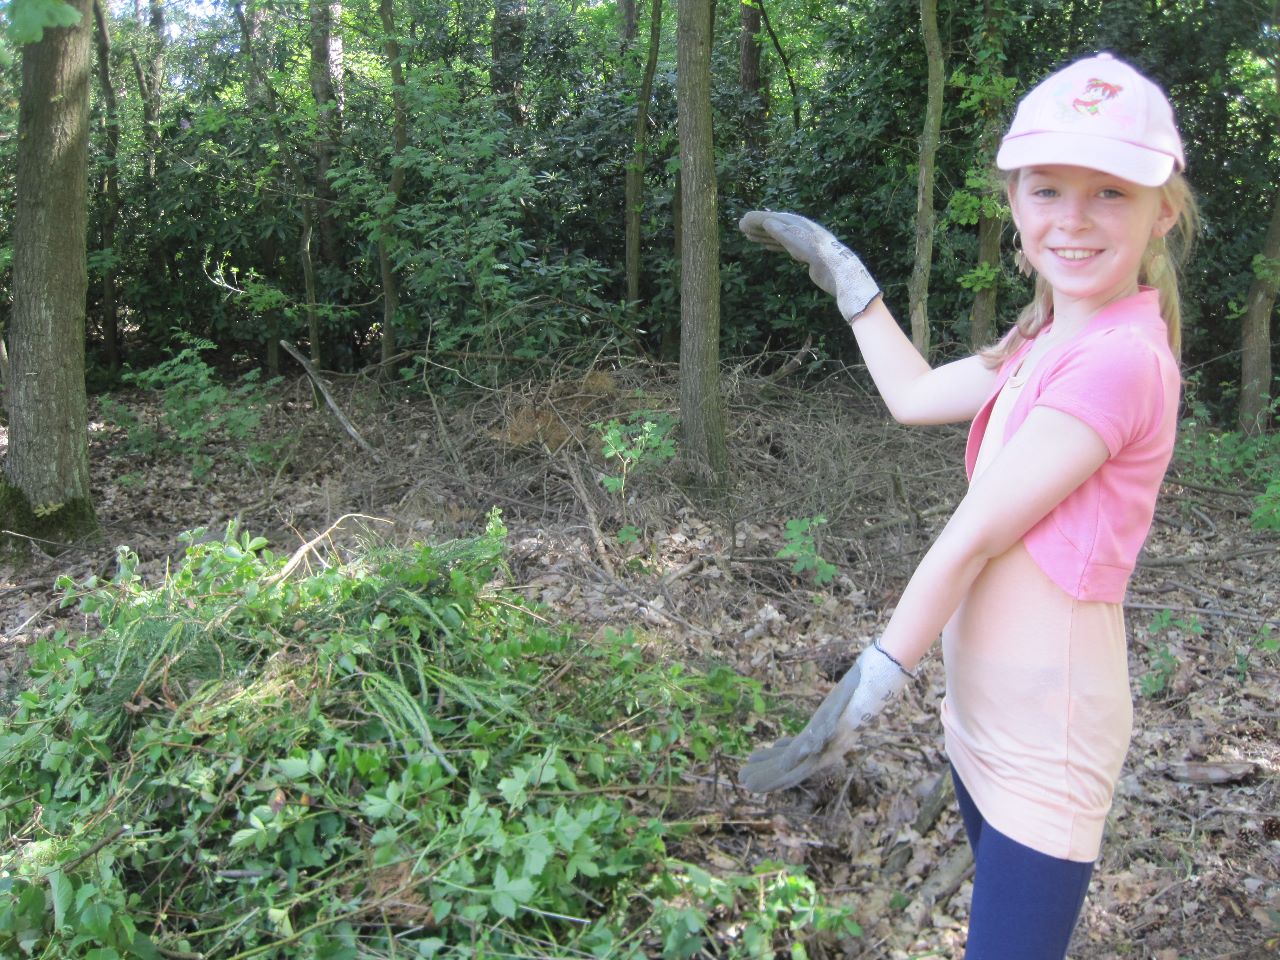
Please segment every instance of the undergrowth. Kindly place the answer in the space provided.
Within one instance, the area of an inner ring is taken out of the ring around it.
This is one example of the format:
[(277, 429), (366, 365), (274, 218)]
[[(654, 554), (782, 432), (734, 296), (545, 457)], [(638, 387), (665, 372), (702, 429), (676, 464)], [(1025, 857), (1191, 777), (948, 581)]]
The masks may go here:
[(275, 557), (263, 542), (230, 526), (222, 538), (189, 532), (184, 556), (157, 586), (142, 583), (134, 554), (122, 547), (112, 580), (62, 583), (68, 597), (101, 625), (83, 636), (59, 635), (31, 647), (32, 681), (0, 728), (0, 956), (96, 960), (119, 958), (651, 957), (808, 955), (806, 944), (859, 933), (847, 910), (826, 904), (799, 868), (767, 864), (749, 874), (718, 876), (678, 857), (689, 811), (675, 804), (689, 789), (681, 773), (718, 751), (742, 752), (749, 712), (763, 710), (757, 685), (725, 670), (699, 672), (649, 654), (630, 632), (591, 642), (545, 623), (514, 594), (492, 586), (502, 566), (505, 533), (495, 512), (483, 536), (444, 545), (364, 549), (352, 555)]
[[(1188, 393), (1186, 414), (1179, 427), (1176, 462), (1180, 475), (1190, 480), (1223, 487), (1243, 486), (1253, 492), (1251, 522), (1256, 530), (1280, 530), (1280, 432), (1272, 431), (1250, 435), (1237, 430), (1215, 428), (1208, 406), (1195, 395), (1200, 384), (1193, 378)], [(1280, 421), (1280, 398), (1272, 406), (1271, 419)]]

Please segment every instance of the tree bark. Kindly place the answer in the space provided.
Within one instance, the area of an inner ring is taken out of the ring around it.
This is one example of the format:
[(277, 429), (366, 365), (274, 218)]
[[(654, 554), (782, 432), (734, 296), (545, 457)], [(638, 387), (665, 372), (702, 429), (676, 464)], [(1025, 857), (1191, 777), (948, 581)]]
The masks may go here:
[(744, 129), (746, 142), (751, 146), (758, 149), (762, 141), (766, 105), (763, 93), (761, 66), (762, 48), (759, 38), (761, 30), (761, 8), (757, 2), (740, 4), (739, 61), (739, 82), (745, 101)]
[[(1272, 376), (1271, 349), (1271, 319), (1280, 285), (1280, 187), (1276, 188), (1273, 200), (1270, 220), (1260, 259), (1246, 297), (1246, 310), (1243, 322), (1241, 388), (1239, 411), (1239, 427), (1247, 435), (1256, 435), (1268, 428), (1270, 417)], [(1280, 97), (1280, 43), (1273, 43), (1272, 61), (1276, 94)], [(1273, 24), (1280, 13), (1280, 0), (1273, 0), (1271, 18)], [(1277, 116), (1276, 135), (1280, 143), (1280, 116)]]
[[(983, 197), (980, 206), (978, 224), (978, 265), (988, 267), (993, 274), (998, 275), (1001, 263), (1000, 243), (1005, 219), (993, 210), (989, 198)], [(976, 351), (988, 346), (994, 339), (998, 284), (994, 283), (976, 290), (971, 308), (969, 328), (971, 348)], [(989, 168), (993, 165), (1002, 127), (1003, 105), (996, 96), (988, 96), (981, 105), (982, 127), (979, 137), (979, 161)], [(979, 43), (985, 56), (983, 62), (990, 65), (989, 69), (998, 74), (1003, 60), (1003, 24), (999, 21), (991, 0), (984, 0), (982, 31)]]
[[(111, 45), (108, 20), (103, 0), (93, 0), (97, 54), (97, 70), (105, 116), (104, 158), (102, 188), (105, 200), (102, 218), (100, 246), (104, 253), (113, 254), (116, 246), (116, 232), (121, 205), (118, 176), (120, 129), (118, 104), (110, 66)], [(119, 368), (118, 325), (116, 294), (116, 270), (112, 264), (113, 256), (109, 256), (103, 266), (101, 309), (104, 361), (111, 371)]]
[(492, 63), (490, 74), (491, 89), (498, 101), (499, 107), (513, 124), (519, 126), (523, 121), (521, 98), (523, 74), (523, 45), (528, 9), (527, 0), (495, 0), (491, 41)]
[(649, 107), (656, 70), (661, 37), (662, 0), (653, 0), (649, 45), (633, 130), (633, 148), (631, 162), (626, 166), (624, 192), (625, 220), (625, 261), (627, 300), (629, 304), (636, 305), (640, 298), (641, 260), (640, 254), (644, 179), (646, 160)]
[(679, 5), (677, 73), (678, 126), (683, 193), (682, 220), (680, 388), (683, 452), (688, 466), (699, 479), (715, 490), (723, 487), (728, 467), (723, 405), (719, 380), (719, 242), (710, 96), (713, 0), (681, 0)]
[(1239, 409), (1239, 428), (1247, 435), (1258, 435), (1269, 427), (1273, 371), (1271, 357), (1271, 320), (1276, 302), (1280, 278), (1280, 186), (1273, 197), (1271, 216), (1261, 256), (1260, 268), (1256, 269), (1246, 297), (1246, 308), (1243, 320), (1241, 390)]
[(634, 42), (638, 32), (638, 0), (620, 0), (619, 6), (621, 21), (621, 37), (624, 50), (629, 49)]
[(310, 358), (318, 369), (322, 366), (322, 337), (317, 299), (316, 279), (311, 245), (314, 231), (313, 199), (305, 193), (308, 181), (293, 151), (279, 119), (279, 99), (255, 53), (255, 44), (257, 21), (253, 12), (247, 14), (240, 0), (233, 2), (233, 12), (241, 31), (241, 52), (254, 85), (264, 100), (270, 124), (279, 153), (300, 194), (299, 203), (301, 222), (298, 249), (304, 285), (304, 293), (310, 343)]
[(312, 147), (315, 165), (312, 191), (316, 199), (317, 260), (322, 264), (336, 269), (340, 266), (341, 258), (337, 227), (332, 214), (336, 198), (327, 175), (337, 151), (337, 144), (341, 134), (342, 103), (341, 92), (342, 48), (341, 34), (333, 29), (341, 14), (341, 4), (336, 0), (310, 0), (310, 53), (309, 76), (312, 94), (317, 110), (316, 137)]
[(23, 47), (13, 237), (13, 302), (9, 396), (9, 446), (0, 493), (0, 525), (19, 535), (56, 541), (77, 537), (97, 529), (89, 488), (87, 406), (84, 379), (88, 149), (91, 0), (70, 0), (81, 20), (73, 27), (45, 30), (42, 40)]
[(929, 355), (930, 335), (927, 305), (932, 256), (935, 213), (933, 198), (935, 157), (939, 144), (943, 99), (944, 58), (937, 22), (937, 0), (921, 0), (921, 19), (928, 66), (928, 90), (924, 128), (920, 140), (914, 264), (908, 285), (910, 324), (913, 344), (925, 357)]
[(391, 253), (394, 237), (394, 221), (405, 179), (404, 169), (397, 161), (407, 148), (407, 112), (405, 98), (405, 81), (401, 52), (396, 33), (394, 0), (380, 0), (379, 8), (384, 34), (384, 51), (392, 77), (393, 125), (393, 144), (391, 158), (391, 171), (388, 186), (389, 206), (379, 230), (378, 248), (383, 294), (383, 318), (381, 334), (381, 356), (384, 374), (389, 372), (388, 364), (397, 351), (397, 316), (399, 301), (397, 277)]
[[(133, 65), (143, 113), (143, 137), (146, 148), (144, 162), (149, 185), (153, 189), (160, 150), (159, 116), (161, 91), (164, 74), (164, 62), (167, 44), (164, 10), (161, 0), (149, 0), (144, 59), (136, 47), (130, 51), (130, 58)], [(142, 16), (139, 8), (136, 15)]]

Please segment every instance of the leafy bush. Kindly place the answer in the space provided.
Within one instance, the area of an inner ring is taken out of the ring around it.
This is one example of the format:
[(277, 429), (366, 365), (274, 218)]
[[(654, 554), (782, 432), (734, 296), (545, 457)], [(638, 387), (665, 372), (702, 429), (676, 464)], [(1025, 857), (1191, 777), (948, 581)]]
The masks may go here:
[(123, 547), (111, 581), (63, 582), (67, 600), (100, 619), (102, 630), (74, 639), (61, 634), (32, 647), (32, 682), (0, 730), (0, 955), (85, 960), (195, 956), (224, 959), (370, 956), (687, 957), (706, 947), (713, 919), (731, 918), (741, 934), (728, 955), (769, 957), (775, 938), (800, 941), (812, 931), (858, 932), (846, 910), (827, 906), (797, 870), (768, 865), (752, 876), (715, 878), (671, 855), (683, 828), (659, 815), (683, 769), (719, 750), (742, 750), (744, 712), (763, 709), (756, 685), (722, 669), (703, 674), (648, 656), (629, 632), (591, 643), (545, 625), (516, 598), (489, 586), (502, 564), (504, 530), (495, 512), (483, 536), (450, 544), (364, 551), (307, 566), (307, 553), (286, 561), (231, 525), (221, 539), (197, 530), (185, 535), (185, 556), (157, 587), (140, 582), (135, 555)]
[(631, 415), (625, 423), (615, 419), (592, 425), (602, 439), (602, 454), (608, 459), (617, 460), (621, 471), (620, 475), (603, 477), (602, 483), (607, 490), (625, 496), (628, 477), (641, 469), (657, 467), (673, 459), (676, 454), (674, 433), (679, 421), (667, 412), (640, 411)]
[[(1245, 485), (1256, 490), (1251, 518), (1255, 529), (1280, 530), (1280, 433), (1273, 432), (1250, 436), (1239, 431), (1215, 429), (1208, 407), (1194, 392), (1199, 383), (1193, 379), (1188, 396), (1188, 412), (1180, 424), (1176, 463), (1180, 474), (1188, 480), (1219, 486)], [(1280, 398), (1273, 404), (1272, 417), (1280, 417)]]
[(275, 382), (259, 383), (260, 370), (249, 370), (230, 386), (221, 380), (214, 369), (202, 359), (201, 352), (217, 349), (214, 343), (204, 339), (183, 335), (179, 341), (188, 345), (163, 362), (146, 370), (124, 372), (123, 381), (161, 396), (162, 417), (158, 424), (145, 423), (125, 406), (107, 396), (102, 402), (104, 415), (125, 431), (124, 452), (137, 454), (176, 453), (188, 459), (194, 477), (204, 477), (214, 466), (214, 443), (229, 442), (232, 456), (245, 463), (266, 463), (275, 451), (272, 443), (258, 439), (258, 430), (267, 400), (266, 390)]

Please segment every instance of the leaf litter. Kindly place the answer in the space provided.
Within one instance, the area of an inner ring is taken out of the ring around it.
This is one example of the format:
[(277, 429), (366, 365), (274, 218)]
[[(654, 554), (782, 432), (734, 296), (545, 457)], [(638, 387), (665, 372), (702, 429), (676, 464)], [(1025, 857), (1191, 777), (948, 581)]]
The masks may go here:
[[(99, 421), (92, 432), (93, 488), (106, 539), (99, 545), (37, 549), (31, 566), (0, 570), (0, 687), (11, 696), (22, 685), (24, 645), (61, 627), (84, 628), (57, 604), (54, 578), (109, 574), (117, 543), (136, 550), (143, 577), (159, 578), (178, 548), (177, 533), (200, 525), (219, 531), (231, 517), (289, 551), (353, 511), (395, 521), (393, 539), (432, 541), (473, 534), (496, 505), (508, 526), (510, 585), (544, 605), (546, 616), (591, 632), (632, 627), (654, 655), (702, 665), (723, 664), (762, 681), (783, 713), (751, 717), (753, 741), (769, 741), (810, 711), (887, 620), (906, 578), (963, 494), (962, 427), (904, 428), (891, 422), (857, 369), (781, 381), (763, 371), (763, 358), (730, 370), (725, 378), (732, 480), (719, 499), (691, 492), (679, 460), (635, 471), (620, 497), (602, 483), (615, 467), (602, 457), (596, 423), (679, 410), (676, 370), (627, 362), (583, 372), (558, 370), (494, 388), (471, 387), (448, 400), (390, 392), (374, 378), (331, 376), (332, 393), (385, 462), (375, 464), (355, 447), (300, 379), (278, 389), (267, 430), (288, 441), (277, 462), (255, 465), (214, 453), (214, 469), (198, 484), (180, 459), (112, 457), (120, 437)], [(1276, 957), (1280, 949), (1280, 661), (1269, 640), (1280, 632), (1280, 536), (1250, 528), (1248, 497), (1184, 482), (1174, 465), (1126, 603), (1136, 728), (1071, 956), (1075, 960), (1133, 957), (1172, 960)], [(805, 945), (810, 957), (960, 957), (971, 889), (963, 830), (949, 794), (937, 712), (944, 677), (935, 652), (899, 703), (868, 733), (845, 773), (776, 796), (752, 796), (734, 784), (739, 757), (712, 754), (668, 813), (697, 823), (677, 854), (714, 872), (746, 872), (766, 860), (803, 865), (828, 899), (854, 906), (864, 937), (840, 942), (817, 934)], [(820, 517), (812, 546), (837, 572), (828, 584), (781, 558), (789, 520)], [(728, 917), (718, 934), (726, 944), (736, 935)]]

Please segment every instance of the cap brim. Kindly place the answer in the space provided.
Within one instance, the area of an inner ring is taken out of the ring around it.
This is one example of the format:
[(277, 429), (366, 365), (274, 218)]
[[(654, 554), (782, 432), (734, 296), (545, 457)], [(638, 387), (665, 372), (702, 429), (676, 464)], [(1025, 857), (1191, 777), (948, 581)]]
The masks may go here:
[(996, 158), (997, 167), (1004, 171), (1034, 166), (1067, 165), (1099, 170), (1141, 185), (1155, 187), (1167, 182), (1175, 167), (1175, 158), (1167, 154), (1114, 139), (1088, 136), (1079, 133), (1035, 132), (1007, 138), (1003, 141)]

